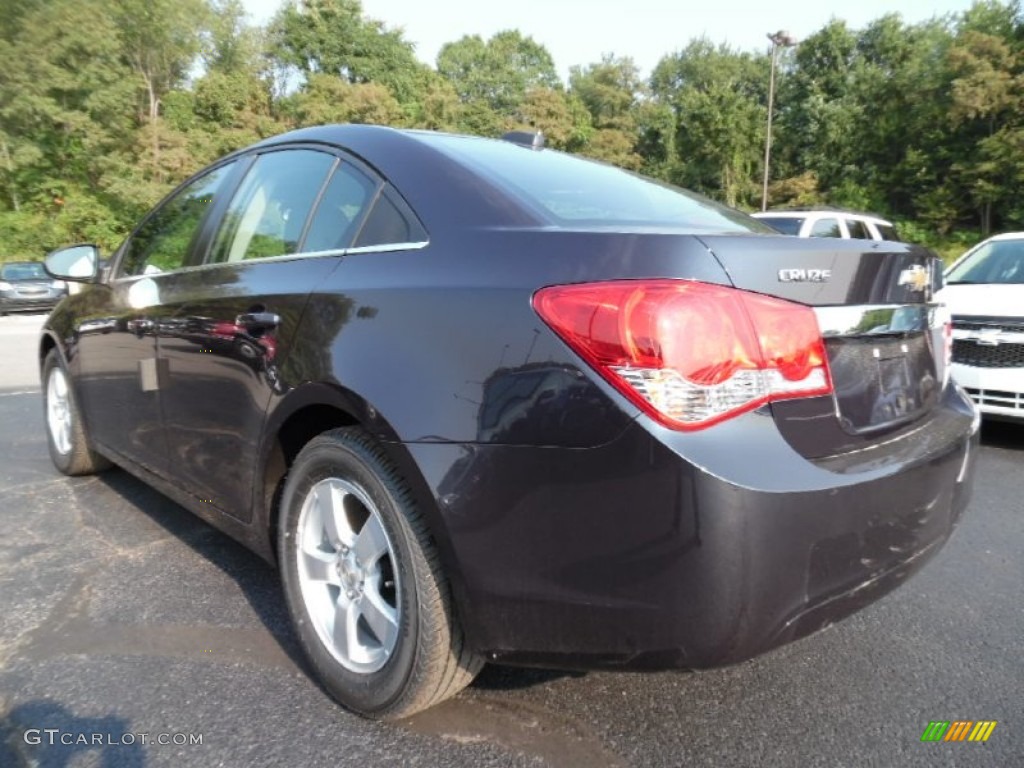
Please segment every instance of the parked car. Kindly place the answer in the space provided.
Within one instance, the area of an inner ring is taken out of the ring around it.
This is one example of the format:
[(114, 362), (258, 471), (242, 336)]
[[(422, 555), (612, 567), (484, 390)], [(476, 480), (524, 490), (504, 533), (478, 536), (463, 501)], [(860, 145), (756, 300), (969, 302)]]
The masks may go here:
[(778, 210), (753, 213), (752, 216), (783, 234), (802, 237), (823, 237), (849, 239), (900, 241), (894, 225), (884, 218), (870, 214), (828, 209), (819, 210)]
[(983, 414), (994, 419), (1024, 421), (1024, 233), (1007, 233), (987, 239), (964, 254), (946, 271), (946, 286), (940, 296), (952, 312), (953, 358), (953, 375), (966, 390)]
[(16, 312), (32, 312), (49, 311), (69, 292), (65, 281), (54, 279), (47, 275), (42, 262), (9, 262), (0, 266), (0, 315)]
[(186, 181), (143, 220), (113, 256), (108, 277), (96, 277), (96, 248), (79, 244), (48, 256), (50, 274), (88, 284), (58, 307), (45, 326), (39, 348), (49, 449), (56, 467), (71, 476), (97, 471), (114, 461), (279, 566), (288, 611), (311, 668), (340, 703), (370, 717), (402, 717), (437, 702), (466, 686), (485, 661), (578, 668), (703, 668), (737, 662), (830, 625), (900, 584), (943, 545), (968, 501), (977, 439), (976, 411), (950, 381), (946, 326), (920, 273), (939, 269), (930, 251), (896, 242), (879, 247), (779, 237), (754, 219), (697, 196), (605, 165), (548, 150), (531, 133), (497, 140), (367, 126), (330, 126), (298, 130), (232, 154)]

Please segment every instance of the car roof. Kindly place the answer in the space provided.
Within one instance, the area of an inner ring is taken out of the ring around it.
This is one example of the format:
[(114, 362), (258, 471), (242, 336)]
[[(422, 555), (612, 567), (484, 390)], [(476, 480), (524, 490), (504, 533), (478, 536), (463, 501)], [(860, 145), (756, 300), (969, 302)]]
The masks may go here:
[(811, 214), (834, 215), (854, 216), (885, 224), (892, 225), (891, 221), (877, 214), (868, 213), (838, 209), (824, 208), (814, 209), (797, 209), (775, 210), (756, 212), (750, 215), (756, 218), (776, 217), (783, 218), (792, 218), (805, 217)]
[[(509, 183), (482, 163), (477, 163), (468, 146), (473, 143), (504, 147), (508, 151), (572, 158), (572, 162), (612, 167), (594, 160), (549, 149), (535, 149), (499, 139), (457, 134), (369, 125), (338, 124), (304, 128), (267, 139), (234, 154), (264, 151), (286, 145), (323, 144), (344, 149), (391, 182), (428, 227), (432, 241), (436, 242), (450, 234), (461, 237), (468, 232), (486, 229), (561, 227), (565, 224), (514, 183)], [(688, 231), (687, 224), (656, 226), (659, 231)], [(745, 223), (736, 227), (737, 233), (754, 231)], [(460, 142), (466, 142), (466, 153), (453, 149)], [(629, 172), (616, 168), (614, 172), (629, 176)], [(582, 229), (591, 229), (591, 224), (579, 224)]]

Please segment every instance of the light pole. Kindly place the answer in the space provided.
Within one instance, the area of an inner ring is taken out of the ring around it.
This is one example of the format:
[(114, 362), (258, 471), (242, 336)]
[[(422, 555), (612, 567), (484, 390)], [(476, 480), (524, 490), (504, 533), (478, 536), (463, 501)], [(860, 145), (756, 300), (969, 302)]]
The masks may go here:
[(775, 76), (778, 57), (778, 52), (780, 48), (795, 46), (798, 41), (786, 31), (781, 30), (767, 35), (772, 44), (771, 53), (770, 82), (768, 106), (767, 129), (765, 145), (765, 152), (761, 211), (767, 211), (769, 173), (772, 131), (773, 108), (775, 85)]

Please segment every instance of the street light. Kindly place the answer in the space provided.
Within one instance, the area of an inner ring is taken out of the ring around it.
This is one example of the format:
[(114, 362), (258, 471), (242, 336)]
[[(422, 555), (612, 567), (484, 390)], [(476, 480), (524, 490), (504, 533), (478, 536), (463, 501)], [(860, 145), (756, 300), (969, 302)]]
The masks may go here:
[(769, 172), (772, 130), (773, 107), (775, 86), (775, 75), (778, 57), (778, 52), (780, 48), (795, 46), (799, 41), (788, 32), (781, 30), (766, 35), (772, 44), (771, 55), (770, 82), (764, 166), (762, 200), (762, 211), (767, 210)]

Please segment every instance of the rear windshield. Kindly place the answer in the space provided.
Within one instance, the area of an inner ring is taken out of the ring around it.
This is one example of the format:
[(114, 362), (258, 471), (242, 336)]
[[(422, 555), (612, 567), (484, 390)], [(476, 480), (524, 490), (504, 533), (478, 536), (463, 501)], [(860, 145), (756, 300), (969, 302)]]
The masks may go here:
[(606, 164), (586, 160), (552, 150), (535, 150), (507, 142), (456, 136), (419, 134), (423, 140), (497, 185), (522, 199), (554, 223), (566, 226), (627, 226), (684, 228), (695, 233), (740, 232), (771, 233), (771, 229), (744, 214), (687, 191), (640, 176)]
[(992, 284), (1024, 284), (1024, 240), (992, 241), (982, 245), (949, 273), (946, 278), (946, 284), (963, 283)]
[(48, 279), (41, 263), (11, 263), (3, 266), (0, 277), (6, 280), (17, 280)]
[(806, 219), (799, 217), (781, 217), (759, 216), (757, 220), (768, 225), (780, 233), (787, 235), (798, 236), (801, 228)]

